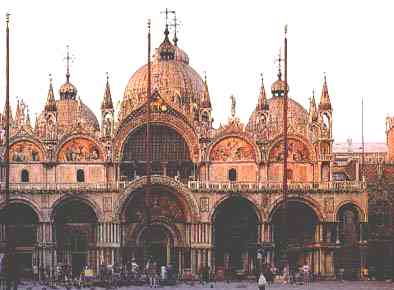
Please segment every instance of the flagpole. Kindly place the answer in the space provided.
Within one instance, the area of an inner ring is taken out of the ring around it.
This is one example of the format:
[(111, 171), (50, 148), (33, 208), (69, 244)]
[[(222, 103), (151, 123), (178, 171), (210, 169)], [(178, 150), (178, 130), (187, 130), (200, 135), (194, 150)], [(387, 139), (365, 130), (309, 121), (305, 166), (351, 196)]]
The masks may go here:
[[(8, 12), (6, 15), (6, 105), (5, 103), (6, 110), (5, 147), (5, 153), (4, 157), (5, 161), (5, 205), (4, 209), (6, 210), (9, 202), (10, 194), (9, 184), (10, 178), (10, 151), (10, 131), (10, 96), (9, 91), (10, 91), (9, 68), (9, 27), (10, 15)], [(10, 229), (7, 221), (5, 221), (6, 241), (6, 251), (5, 251), (7, 271), (6, 272), (7, 278), (6, 284), (7, 290), (11, 290), (11, 277), (13, 273), (14, 264), (12, 260), (13, 258), (11, 246), (10, 235)]]
[(151, 119), (151, 21), (149, 18), (148, 23), (148, 41), (147, 64), (148, 69), (147, 92), (147, 100), (146, 123), (146, 145), (145, 149), (146, 169), (147, 182), (145, 188), (145, 201), (146, 213), (147, 223), (150, 223), (149, 208), (149, 198), (151, 186), (151, 139), (150, 125)]
[(287, 214), (288, 198), (288, 162), (287, 163), (288, 155), (288, 93), (287, 70), (287, 24), (285, 27), (284, 50), (284, 80), (285, 86), (283, 102), (283, 150), (283, 182), (282, 186), (283, 196), (283, 221), (282, 228), (283, 237), (282, 245), (283, 253), (282, 260), (283, 266), (288, 266), (287, 247), (288, 249), (288, 212)]

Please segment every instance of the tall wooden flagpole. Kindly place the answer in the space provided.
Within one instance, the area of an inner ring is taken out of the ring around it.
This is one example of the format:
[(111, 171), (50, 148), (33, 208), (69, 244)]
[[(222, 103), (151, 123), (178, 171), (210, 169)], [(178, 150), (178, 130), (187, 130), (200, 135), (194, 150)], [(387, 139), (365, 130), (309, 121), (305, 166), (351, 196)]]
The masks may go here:
[[(5, 150), (4, 154), (5, 164), (5, 210), (7, 207), (9, 202), (10, 194), (9, 184), (10, 178), (10, 156), (9, 152), (10, 142), (10, 97), (9, 93), (10, 89), (9, 70), (9, 61), (10, 57), (9, 48), (9, 27), (10, 15), (8, 12), (6, 15), (6, 102), (5, 106), (6, 108), (5, 144)], [(7, 290), (11, 290), (11, 280), (14, 275), (14, 265), (13, 260), (14, 256), (12, 252), (13, 251), (12, 246), (10, 229), (7, 221), (5, 221), (6, 243), (6, 250), (5, 254), (6, 260), (6, 272), (7, 278), (6, 284)]]
[(145, 188), (145, 198), (146, 218), (148, 223), (150, 223), (149, 202), (150, 193), (151, 187), (151, 158), (152, 160), (151, 151), (151, 146), (152, 148), (151, 139), (150, 125), (151, 119), (151, 21), (149, 18), (148, 23), (148, 45), (147, 62), (148, 70), (147, 93), (147, 100), (146, 123), (146, 145), (145, 149), (146, 169), (147, 182)]
[(283, 220), (282, 227), (283, 235), (282, 248), (283, 252), (282, 261), (284, 266), (288, 265), (288, 259), (287, 255), (288, 245), (288, 220), (287, 205), (288, 183), (288, 165), (287, 161), (288, 157), (288, 99), (288, 92), (287, 69), (287, 24), (285, 27), (284, 52), (284, 79), (285, 87), (283, 99), (283, 161), (283, 182), (282, 186), (283, 194)]

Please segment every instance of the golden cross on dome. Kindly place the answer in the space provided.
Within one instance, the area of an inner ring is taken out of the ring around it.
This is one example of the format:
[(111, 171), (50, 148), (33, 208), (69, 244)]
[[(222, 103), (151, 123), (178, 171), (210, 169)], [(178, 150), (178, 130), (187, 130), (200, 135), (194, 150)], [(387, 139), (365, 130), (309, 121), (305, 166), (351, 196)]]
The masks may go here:
[(274, 60), (276, 61), (274, 62), (278, 62), (278, 76), (280, 80), (282, 74), (281, 69), (281, 64), (284, 59), (283, 60), (282, 55), (281, 48), (279, 49), (278, 58)]
[(165, 11), (160, 12), (163, 14), (163, 13), (165, 14), (166, 26), (168, 26), (168, 14), (172, 13), (175, 14), (175, 11), (171, 10), (168, 10), (168, 8), (166, 8)]
[(67, 52), (66, 57), (63, 59), (66, 60), (67, 69), (66, 74), (67, 82), (69, 82), (70, 74), (69, 68), (70, 66), (70, 60), (72, 63), (75, 59), (75, 57), (74, 56), (70, 56), (69, 49), (69, 45), (66, 46)]

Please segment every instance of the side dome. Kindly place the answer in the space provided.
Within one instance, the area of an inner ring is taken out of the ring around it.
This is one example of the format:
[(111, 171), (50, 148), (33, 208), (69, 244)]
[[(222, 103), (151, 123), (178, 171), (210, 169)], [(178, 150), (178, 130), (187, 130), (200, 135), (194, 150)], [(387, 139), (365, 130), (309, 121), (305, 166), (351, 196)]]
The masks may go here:
[[(79, 100), (67, 99), (56, 100), (57, 121), (57, 131), (59, 136), (73, 132), (79, 125), (84, 132), (94, 133), (100, 130), (99, 123), (95, 115), (88, 106)], [(39, 116), (37, 121), (40, 127), (44, 127), (46, 123), (46, 111), (44, 110)], [(41, 130), (41, 132), (45, 132), (45, 130)]]
[[(189, 58), (185, 52), (171, 43), (168, 39), (168, 29), (165, 33), (165, 38), (163, 42), (156, 51), (151, 64), (151, 71), (152, 91), (155, 89), (164, 100), (187, 117), (193, 119), (195, 110), (200, 107), (202, 98), (206, 93), (206, 87), (202, 78), (189, 64)], [(121, 121), (129, 115), (133, 111), (137, 109), (146, 102), (147, 98), (148, 66), (147, 64), (136, 71), (130, 79), (126, 87), (119, 114), (119, 120)]]
[[(246, 127), (250, 131), (259, 134), (263, 131), (266, 131), (265, 138), (272, 139), (279, 135), (283, 133), (283, 108), (284, 98), (275, 96), (268, 100), (269, 107), (268, 111), (267, 118), (261, 118), (259, 113), (256, 109), (252, 114)], [(297, 102), (290, 98), (288, 98), (288, 119), (289, 133), (295, 133), (303, 136), (307, 136), (308, 113), (305, 108)]]

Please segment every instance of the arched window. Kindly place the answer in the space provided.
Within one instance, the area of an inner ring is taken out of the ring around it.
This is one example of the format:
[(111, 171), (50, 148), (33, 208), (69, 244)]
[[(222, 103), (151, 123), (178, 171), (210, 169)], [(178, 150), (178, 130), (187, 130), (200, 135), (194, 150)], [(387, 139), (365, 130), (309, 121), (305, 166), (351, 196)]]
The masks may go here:
[(29, 182), (29, 174), (28, 170), (24, 169), (21, 171), (21, 182)]
[(84, 170), (82, 169), (78, 169), (77, 172), (77, 182), (85, 182), (85, 177)]
[(237, 178), (237, 174), (236, 169), (232, 168), (228, 171), (228, 180), (232, 182), (235, 182)]

